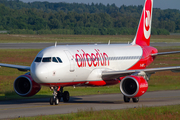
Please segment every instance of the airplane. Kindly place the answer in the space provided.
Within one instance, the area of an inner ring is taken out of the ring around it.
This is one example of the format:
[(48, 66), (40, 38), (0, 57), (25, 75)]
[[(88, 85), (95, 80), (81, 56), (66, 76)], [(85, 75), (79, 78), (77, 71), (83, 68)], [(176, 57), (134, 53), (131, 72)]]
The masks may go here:
[(41, 86), (46, 86), (53, 90), (53, 95), (50, 99), (50, 105), (58, 105), (62, 97), (64, 102), (68, 102), (70, 98), (69, 91), (63, 91), (63, 88), (67, 86), (106, 86), (118, 84), (120, 83), (120, 90), (124, 96), (124, 102), (130, 102), (130, 98), (134, 102), (139, 102), (139, 97), (143, 95), (147, 91), (148, 87), (148, 81), (151, 75), (157, 72), (161, 71), (165, 71), (180, 72), (180, 66), (167, 67), (155, 68), (147, 68), (155, 59), (159, 55), (164, 55), (171, 54), (180, 53), (180, 51), (165, 52), (159, 53), (157, 49), (150, 46), (151, 28), (152, 20), (153, 4), (153, 0), (145, 0), (144, 8), (143, 8), (141, 16), (136, 35), (132, 43), (128, 44), (105, 44), (83, 45), (57, 45), (45, 48), (39, 52), (30, 66), (25, 66), (8, 64), (0, 63), (0, 66), (5, 67), (13, 68), (17, 69), (21, 71), (27, 71), (27, 73), (16, 78), (14, 82), (14, 89), (17, 94), (23, 97), (29, 97), (35, 95), (41, 88)]

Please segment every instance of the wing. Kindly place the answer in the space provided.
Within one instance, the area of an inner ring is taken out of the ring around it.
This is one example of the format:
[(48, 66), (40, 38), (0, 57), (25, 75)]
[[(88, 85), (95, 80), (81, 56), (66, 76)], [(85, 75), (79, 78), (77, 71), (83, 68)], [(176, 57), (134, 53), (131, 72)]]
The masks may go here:
[(102, 71), (102, 78), (105, 80), (117, 78), (126, 76), (131, 75), (137, 75), (143, 72), (150, 75), (155, 73), (156, 72), (165, 71), (180, 72), (180, 66), (176, 66), (174, 67), (167, 67), (155, 68), (143, 69), (135, 70), (131, 70), (115, 71), (109, 71), (111, 70)]
[(30, 71), (30, 66), (24, 66), (18, 65), (6, 64), (0, 63), (0, 66), (4, 67), (15, 68), (19, 70), (20, 71)]
[[(168, 67), (154, 68), (134, 70), (124, 70), (120, 71), (106, 70), (102, 71), (102, 77), (105, 81), (106, 80), (117, 78), (126, 76), (131, 75), (137, 75), (143, 72), (149, 75), (156, 73), (154, 72), (165, 71), (180, 72), (180, 66), (177, 66), (173, 67)], [(170, 52), (163, 52), (159, 53), (151, 54), (151, 56), (166, 55), (171, 54), (175, 54), (180, 53), (180, 51), (174, 51)]]

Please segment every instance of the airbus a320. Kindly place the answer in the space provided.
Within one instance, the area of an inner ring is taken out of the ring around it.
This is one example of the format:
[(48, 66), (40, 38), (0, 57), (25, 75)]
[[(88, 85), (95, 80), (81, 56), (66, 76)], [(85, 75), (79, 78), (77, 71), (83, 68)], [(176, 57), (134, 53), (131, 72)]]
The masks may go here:
[(14, 82), (14, 89), (17, 94), (23, 97), (29, 97), (35, 95), (41, 88), (41, 86), (45, 86), (50, 87), (53, 91), (53, 95), (50, 99), (50, 105), (58, 105), (62, 97), (64, 102), (68, 102), (70, 97), (68, 91), (63, 91), (63, 88), (67, 86), (105, 86), (114, 85), (120, 83), (120, 90), (124, 96), (124, 102), (129, 102), (131, 98), (134, 102), (138, 102), (140, 97), (147, 91), (148, 87), (148, 81), (151, 75), (156, 72), (169, 70), (175, 72), (180, 72), (180, 66), (169, 67), (153, 68), (145, 68), (148, 66), (155, 60), (156, 56), (169, 54), (180, 53), (180, 51), (158, 53), (158, 50), (155, 48), (150, 46), (151, 29), (153, 6), (153, 0), (145, 0), (144, 6), (137, 31), (136, 35), (132, 43), (128, 44), (106, 44), (84, 45), (70, 45), (66, 46), (62, 45), (53, 46), (46, 48), (39, 52), (30, 66), (24, 66), (0, 63), (0, 66), (6, 67), (15, 68), (21, 71), (29, 71), (24, 75), (19, 76)]

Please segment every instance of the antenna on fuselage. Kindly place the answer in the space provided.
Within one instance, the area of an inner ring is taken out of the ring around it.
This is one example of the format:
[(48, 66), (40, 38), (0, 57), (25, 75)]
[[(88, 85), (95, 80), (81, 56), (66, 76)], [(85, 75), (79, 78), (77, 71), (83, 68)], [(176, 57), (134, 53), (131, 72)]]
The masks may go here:
[(57, 40), (55, 43), (55, 48), (57, 45)]
[(108, 45), (110, 45), (110, 41), (109, 39)]

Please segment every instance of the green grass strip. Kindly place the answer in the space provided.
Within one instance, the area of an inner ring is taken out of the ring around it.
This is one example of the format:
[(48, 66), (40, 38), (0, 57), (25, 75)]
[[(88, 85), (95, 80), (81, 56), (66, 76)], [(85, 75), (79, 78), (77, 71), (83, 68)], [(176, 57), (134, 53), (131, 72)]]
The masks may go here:
[(179, 120), (180, 116), (180, 105), (175, 105), (171, 106), (153, 107), (146, 107), (134, 108), (119, 110), (106, 110), (96, 111), (92, 108), (88, 110), (78, 110), (78, 112), (76, 113), (65, 114), (53, 115), (40, 116), (32, 117), (26, 117), (15, 119), (13, 120)]

